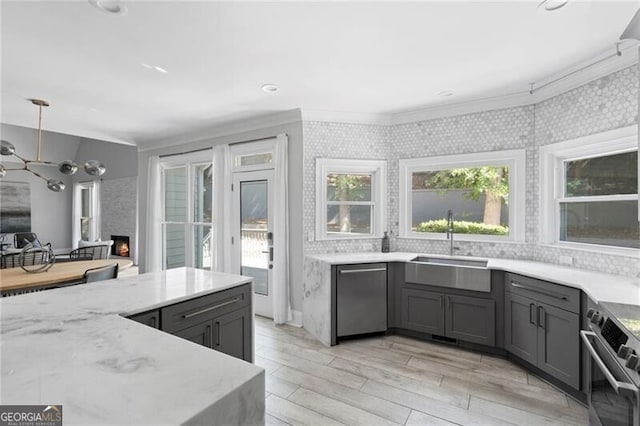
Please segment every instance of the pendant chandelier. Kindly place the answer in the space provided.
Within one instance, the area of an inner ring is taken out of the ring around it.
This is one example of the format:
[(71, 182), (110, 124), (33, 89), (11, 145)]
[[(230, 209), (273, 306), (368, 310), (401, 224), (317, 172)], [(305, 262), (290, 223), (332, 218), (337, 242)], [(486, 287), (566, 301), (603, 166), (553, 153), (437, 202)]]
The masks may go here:
[[(59, 163), (47, 161), (41, 159), (42, 134), (42, 107), (49, 107), (49, 102), (38, 99), (30, 99), (30, 102), (39, 107), (38, 129), (37, 152), (37, 156), (35, 160), (30, 160), (22, 157), (15, 152), (15, 147), (12, 143), (5, 140), (0, 140), (0, 154), (3, 156), (14, 156), (23, 162), (23, 166), (14, 168), (6, 168), (0, 163), (0, 178), (4, 177), (8, 171), (25, 170), (42, 179), (47, 182), (47, 188), (55, 192), (59, 192), (64, 191), (65, 187), (64, 182), (54, 179), (50, 179), (33, 170), (30, 165), (57, 165), (58, 171), (64, 175), (72, 175), (76, 173), (78, 169), (78, 165), (74, 162), (70, 160), (66, 160)], [(100, 176), (104, 174), (106, 169), (103, 163), (95, 160), (90, 160), (85, 163), (83, 167), (86, 173), (91, 176)]]

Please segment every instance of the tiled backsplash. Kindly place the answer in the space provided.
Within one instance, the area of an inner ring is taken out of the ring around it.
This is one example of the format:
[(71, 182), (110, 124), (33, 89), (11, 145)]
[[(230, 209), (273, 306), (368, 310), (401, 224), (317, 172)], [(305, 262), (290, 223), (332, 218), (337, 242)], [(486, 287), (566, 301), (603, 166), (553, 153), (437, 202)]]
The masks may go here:
[[(640, 261), (637, 257), (614, 255), (537, 245), (539, 228), (539, 175), (538, 154), (539, 146), (628, 126), (638, 123), (638, 66), (633, 66), (599, 79), (533, 106), (511, 108), (390, 126), (382, 126), (308, 121), (303, 123), (304, 157), (304, 213), (303, 224), (306, 235), (315, 229), (315, 158), (343, 158), (388, 159), (388, 228), (391, 232), (392, 250), (416, 252), (448, 253), (447, 241), (395, 238), (398, 233), (399, 195), (398, 191), (399, 159), (526, 148), (526, 243), (500, 243), (456, 242), (460, 254), (487, 257), (527, 259), (558, 263), (560, 256), (571, 256), (576, 267), (627, 276), (640, 277)], [(375, 251), (380, 249), (380, 240), (305, 241), (305, 254), (358, 251)]]

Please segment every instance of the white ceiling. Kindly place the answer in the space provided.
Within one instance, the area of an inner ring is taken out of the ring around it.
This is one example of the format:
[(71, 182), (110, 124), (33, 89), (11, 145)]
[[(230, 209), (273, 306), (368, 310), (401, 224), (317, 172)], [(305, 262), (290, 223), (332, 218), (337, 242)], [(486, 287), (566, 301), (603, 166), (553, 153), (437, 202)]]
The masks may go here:
[[(638, 1), (570, 1), (564, 8), (549, 13), (535, 1), (485, 2), (476, 1), (370, 2), (246, 2), (122, 1), (129, 11), (123, 15), (105, 14), (84, 1), (1, 1), (1, 122), (30, 127), (37, 127), (37, 108), (24, 99), (37, 97), (51, 101), (52, 107), (45, 110), (43, 127), (48, 130), (105, 140), (147, 144), (153, 141), (244, 118), (293, 109), (388, 114), (529, 90), (529, 84), (613, 49), (616, 42), (640, 5)], [(275, 82), (281, 89), (276, 95), (262, 92), (261, 85)], [(142, 64), (163, 67), (168, 75), (145, 68)], [(451, 97), (437, 96), (446, 89), (455, 92)]]

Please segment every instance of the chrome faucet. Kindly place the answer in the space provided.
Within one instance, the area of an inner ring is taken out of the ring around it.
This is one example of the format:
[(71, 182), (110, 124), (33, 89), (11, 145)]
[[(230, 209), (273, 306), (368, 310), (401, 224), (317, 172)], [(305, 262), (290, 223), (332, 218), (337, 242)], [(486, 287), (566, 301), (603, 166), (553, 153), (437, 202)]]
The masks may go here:
[(454, 246), (454, 235), (453, 214), (453, 210), (449, 209), (447, 213), (447, 217), (446, 238), (451, 241), (450, 242), (450, 251), (449, 255), (453, 257), (454, 251), (455, 250), (459, 249), (458, 248)]

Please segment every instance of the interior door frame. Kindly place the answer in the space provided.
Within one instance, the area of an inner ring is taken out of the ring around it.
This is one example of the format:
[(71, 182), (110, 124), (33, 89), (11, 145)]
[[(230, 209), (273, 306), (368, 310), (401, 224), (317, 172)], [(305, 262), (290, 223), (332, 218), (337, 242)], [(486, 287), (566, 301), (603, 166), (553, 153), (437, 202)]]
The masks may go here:
[[(274, 169), (264, 169), (253, 171), (238, 171), (233, 173), (231, 218), (231, 228), (232, 246), (231, 265), (234, 273), (241, 274), (241, 225), (240, 220), (241, 210), (240, 198), (242, 182), (263, 181), (267, 181), (267, 211), (268, 221), (267, 232), (273, 235), (274, 199), (273, 195), (276, 188), (274, 187), (275, 173)], [(253, 293), (253, 301), (255, 314), (271, 318), (273, 318), (273, 269), (275, 266), (272, 258), (268, 262), (267, 276), (268, 294), (267, 296), (255, 293), (255, 287)], [(273, 245), (273, 238), (268, 247), (272, 252), (277, 253), (277, 249)]]

